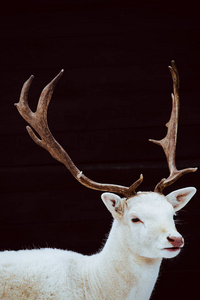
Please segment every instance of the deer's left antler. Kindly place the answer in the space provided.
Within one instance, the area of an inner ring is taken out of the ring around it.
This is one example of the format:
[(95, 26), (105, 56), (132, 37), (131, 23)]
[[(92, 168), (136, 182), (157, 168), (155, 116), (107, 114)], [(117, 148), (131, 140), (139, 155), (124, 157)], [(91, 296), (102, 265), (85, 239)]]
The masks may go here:
[(178, 71), (174, 60), (169, 67), (171, 74), (173, 82), (173, 93), (171, 94), (172, 98), (172, 110), (170, 120), (166, 125), (167, 129), (168, 127), (166, 137), (161, 140), (156, 140), (150, 139), (150, 141), (162, 147), (166, 156), (170, 174), (168, 178), (163, 178), (156, 186), (154, 192), (162, 193), (163, 189), (172, 184), (182, 176), (187, 173), (194, 172), (198, 169), (196, 168), (186, 168), (181, 170), (177, 170), (175, 162), (176, 147), (177, 139), (178, 122), (179, 114), (179, 105), (180, 107), (179, 98), (179, 84), (180, 84)]

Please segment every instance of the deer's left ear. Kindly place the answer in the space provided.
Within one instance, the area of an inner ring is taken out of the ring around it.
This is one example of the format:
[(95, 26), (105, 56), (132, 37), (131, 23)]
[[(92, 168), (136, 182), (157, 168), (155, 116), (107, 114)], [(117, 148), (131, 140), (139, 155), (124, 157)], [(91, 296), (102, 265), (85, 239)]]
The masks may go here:
[(167, 195), (166, 197), (169, 203), (173, 206), (175, 211), (177, 211), (183, 208), (190, 200), (194, 195), (196, 192), (196, 188), (192, 187), (187, 187), (189, 188), (185, 188), (174, 191)]
[(103, 193), (101, 196), (102, 199), (108, 210), (110, 211), (114, 218), (118, 219), (119, 220), (123, 216), (124, 206), (124, 200), (117, 195), (113, 193)]

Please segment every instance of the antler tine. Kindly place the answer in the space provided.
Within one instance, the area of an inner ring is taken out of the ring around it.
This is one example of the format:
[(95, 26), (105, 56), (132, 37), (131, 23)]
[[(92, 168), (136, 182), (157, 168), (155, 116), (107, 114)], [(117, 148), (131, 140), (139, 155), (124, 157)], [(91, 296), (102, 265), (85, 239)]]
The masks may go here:
[[(140, 174), (140, 178), (129, 187), (119, 185), (109, 184), (104, 184), (96, 182), (90, 179), (83, 174), (76, 166), (73, 162), (70, 157), (67, 153), (62, 147), (55, 139), (51, 133), (48, 126), (47, 117), (47, 111), (55, 86), (65, 70), (61, 70), (61, 71), (43, 90), (40, 96), (37, 107), (36, 112), (32, 112), (28, 104), (28, 94), (30, 86), (34, 77), (32, 75), (24, 84), (21, 93), (19, 103), (15, 104), (18, 110), (21, 115), (27, 122), (31, 127), (28, 126), (26, 127), (29, 134), (36, 144), (46, 149), (52, 156), (54, 158), (65, 165), (71, 173), (80, 183), (89, 188), (97, 190), (114, 192), (123, 195), (127, 198), (132, 196), (136, 194), (136, 188), (141, 184), (143, 180), (143, 176)], [(34, 133), (33, 129), (39, 134), (40, 138)]]
[(30, 86), (34, 78), (34, 77), (32, 74), (29, 79), (25, 82), (22, 88), (20, 96), (20, 99), (19, 103), (15, 103), (14, 105), (17, 107), (19, 107), (19, 104), (20, 102), (20, 109), (22, 113), (23, 111), (24, 117), (24, 118), (26, 121), (29, 120), (32, 113), (28, 105), (28, 94)]
[(41, 119), (45, 120), (45, 121), (47, 125), (47, 110), (51, 99), (56, 85), (59, 80), (63, 74), (64, 72), (63, 68), (58, 75), (48, 84), (47, 85), (43, 90), (40, 96), (37, 107), (37, 112)]
[(196, 168), (188, 168), (180, 170), (177, 170), (175, 162), (176, 147), (177, 139), (178, 122), (179, 114), (179, 105), (180, 107), (179, 98), (179, 76), (175, 61), (172, 61), (169, 67), (171, 74), (173, 82), (173, 93), (171, 94), (172, 98), (172, 107), (171, 116), (169, 121), (166, 125), (167, 129), (168, 128), (166, 136), (161, 140), (153, 140), (148, 140), (162, 147), (166, 156), (170, 174), (168, 178), (163, 178), (156, 186), (154, 192), (162, 193), (163, 189), (168, 186), (172, 184), (182, 176), (187, 173), (194, 172), (198, 169)]

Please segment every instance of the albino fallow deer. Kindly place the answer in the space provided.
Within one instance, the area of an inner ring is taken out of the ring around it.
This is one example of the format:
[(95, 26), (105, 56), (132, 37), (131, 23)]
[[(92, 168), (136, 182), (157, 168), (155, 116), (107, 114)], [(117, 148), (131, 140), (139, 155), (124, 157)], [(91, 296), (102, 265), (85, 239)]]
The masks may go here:
[(19, 300), (23, 299), (52, 300), (82, 299), (93, 300), (121, 300), (125, 299), (140, 300), (149, 300), (157, 278), (162, 259), (175, 257), (181, 250), (184, 244), (183, 236), (177, 232), (173, 217), (178, 210), (185, 206), (196, 192), (194, 187), (183, 188), (164, 196), (163, 189), (170, 185), (183, 175), (187, 173), (196, 171), (196, 168), (188, 168), (181, 170), (177, 170), (175, 160), (179, 107), (179, 78), (177, 69), (174, 60), (170, 68), (173, 82), (172, 109), (170, 120), (167, 125), (167, 133), (165, 138), (160, 141), (150, 140), (162, 147), (166, 156), (170, 173), (169, 177), (160, 181), (156, 186), (153, 192), (135, 192), (143, 180), (143, 175), (129, 187), (95, 182), (85, 176), (75, 165), (66, 152), (53, 137), (48, 127), (47, 120), (47, 109), (55, 86), (62, 74), (63, 70), (45, 87), (40, 96), (36, 112), (32, 112), (28, 105), (28, 93), (33, 77), (32, 75), (22, 88), (19, 102), (15, 105), (22, 116), (38, 134), (40, 139), (29, 126), (27, 128), (28, 132), (34, 141), (40, 146), (46, 149), (55, 159), (64, 164), (79, 182), (89, 188), (106, 192), (102, 194), (102, 200), (114, 218), (113, 224), (108, 238), (102, 250), (94, 255), (88, 256), (69, 251), (48, 248), (16, 251), (5, 251), (0, 253), (0, 299)]

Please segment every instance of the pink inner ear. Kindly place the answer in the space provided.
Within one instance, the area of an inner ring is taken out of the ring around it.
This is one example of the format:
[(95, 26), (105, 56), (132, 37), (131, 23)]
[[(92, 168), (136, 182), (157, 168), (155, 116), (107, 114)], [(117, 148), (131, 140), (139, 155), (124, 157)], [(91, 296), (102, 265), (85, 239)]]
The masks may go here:
[(184, 199), (182, 198), (188, 195), (182, 194), (180, 196), (179, 194), (176, 198), (177, 202), (180, 202), (182, 200), (180, 199)]
[(110, 201), (112, 202), (112, 206), (115, 207), (116, 203), (116, 201), (111, 199)]

